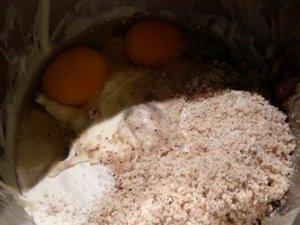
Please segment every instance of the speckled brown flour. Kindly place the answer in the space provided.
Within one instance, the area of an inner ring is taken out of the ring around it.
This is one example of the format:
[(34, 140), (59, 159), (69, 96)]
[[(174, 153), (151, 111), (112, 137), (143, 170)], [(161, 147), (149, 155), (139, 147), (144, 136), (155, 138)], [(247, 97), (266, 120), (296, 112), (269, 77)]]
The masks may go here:
[[(124, 151), (128, 151), (131, 159), (135, 159), (128, 170), (123, 171), (116, 175), (116, 184), (115, 191), (108, 194), (98, 201), (89, 220), (90, 225), (157, 225), (161, 224), (168, 225), (184, 224), (189, 225), (249, 225), (258, 223), (274, 210), (273, 202), (281, 200), (290, 187), (290, 177), (293, 172), (293, 166), (290, 156), (295, 146), (295, 141), (291, 134), (284, 114), (270, 104), (261, 96), (247, 92), (228, 90), (206, 96), (195, 96), (191, 98), (182, 97), (161, 102), (152, 102), (139, 106), (135, 106), (127, 116), (116, 135), (120, 142), (124, 142)], [(159, 121), (155, 121), (155, 117), (149, 112), (162, 113)], [(130, 133), (135, 139), (126, 138), (121, 135)]]

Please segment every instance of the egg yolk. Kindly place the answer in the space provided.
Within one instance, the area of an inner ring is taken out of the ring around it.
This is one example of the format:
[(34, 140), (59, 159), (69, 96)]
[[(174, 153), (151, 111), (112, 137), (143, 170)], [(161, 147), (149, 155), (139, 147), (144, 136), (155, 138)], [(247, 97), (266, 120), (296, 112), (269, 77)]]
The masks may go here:
[(164, 64), (169, 62), (179, 57), (183, 46), (183, 36), (177, 27), (168, 23), (156, 20), (148, 20), (139, 22), (131, 27), (128, 31), (125, 38), (125, 45), (127, 54), (129, 58), (139, 64), (147, 66), (152, 66), (158, 64)]
[(76, 105), (81, 104), (89, 100), (94, 95), (96, 91), (104, 86), (105, 79), (108, 73), (107, 63), (101, 53), (91, 48), (85, 47), (77, 47), (65, 51), (58, 56), (48, 67), (42, 79), (42, 92), (49, 98), (60, 103), (68, 105)]

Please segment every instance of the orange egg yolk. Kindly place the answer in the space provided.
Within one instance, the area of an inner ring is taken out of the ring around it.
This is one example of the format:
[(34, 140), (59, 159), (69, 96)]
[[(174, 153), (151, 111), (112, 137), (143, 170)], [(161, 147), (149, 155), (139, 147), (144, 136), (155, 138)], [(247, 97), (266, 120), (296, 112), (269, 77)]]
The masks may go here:
[(126, 35), (125, 40), (126, 51), (129, 58), (135, 62), (142, 65), (147, 66), (151, 66), (159, 64), (164, 64), (169, 62), (175, 59), (180, 56), (183, 46), (183, 36), (177, 27), (168, 23), (156, 20), (148, 20), (139, 22), (131, 27), (128, 31)]
[(78, 105), (86, 102), (94, 95), (97, 90), (103, 87), (108, 71), (107, 65), (105, 60), (101, 53), (94, 49), (86, 47), (77, 47), (65, 51), (58, 56), (48, 67), (42, 79), (42, 92), (49, 98), (60, 103), (68, 105)]

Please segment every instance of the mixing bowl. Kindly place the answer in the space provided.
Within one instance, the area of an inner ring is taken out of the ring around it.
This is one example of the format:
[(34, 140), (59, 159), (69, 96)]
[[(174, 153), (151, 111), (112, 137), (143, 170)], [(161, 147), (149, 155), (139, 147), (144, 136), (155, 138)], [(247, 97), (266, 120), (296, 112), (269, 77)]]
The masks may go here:
[[(267, 89), (269, 93), (274, 93), (269, 96), (272, 102), (285, 111), (289, 116), (290, 124), (298, 141), (300, 137), (300, 87), (299, 83), (300, 47), (299, 2), (291, 0), (285, 1), (278, 0), (274, 1), (260, 0), (253, 1), (223, 0), (141, 0), (137, 1), (107, 0), (63, 0), (59, 1), (41, 0), (20, 1), (16, 0), (1, 0), (0, 5), (0, 47), (8, 65), (0, 67), (0, 73), (7, 74), (1, 85), (0, 162), (0, 174), (5, 192), (0, 200), (0, 224), (32, 224), (31, 220), (24, 211), (17, 197), (20, 186), (20, 181), (24, 182), (28, 179), (36, 179), (42, 175), (51, 162), (47, 162), (30, 178), (24, 177), (17, 171), (16, 158), (18, 154), (17, 148), (20, 123), (27, 118), (22, 115), (32, 104), (32, 100), (43, 70), (46, 64), (61, 50), (78, 43), (87, 43), (96, 46), (115, 32), (121, 32), (135, 21), (145, 18), (159, 18), (175, 22), (183, 29), (199, 38), (199, 49), (204, 52), (199, 56), (212, 60), (224, 61), (246, 77), (250, 75), (261, 78), (257, 88)], [(294, 185), (288, 196), (287, 203), (278, 210), (283, 216), (276, 217), (270, 224), (300, 224), (300, 219), (296, 220), (299, 204), (299, 174), (298, 169), (294, 181)], [(295, 152), (296, 165), (299, 166), (298, 159), (299, 145)], [(95, 32), (103, 34), (95, 39)]]

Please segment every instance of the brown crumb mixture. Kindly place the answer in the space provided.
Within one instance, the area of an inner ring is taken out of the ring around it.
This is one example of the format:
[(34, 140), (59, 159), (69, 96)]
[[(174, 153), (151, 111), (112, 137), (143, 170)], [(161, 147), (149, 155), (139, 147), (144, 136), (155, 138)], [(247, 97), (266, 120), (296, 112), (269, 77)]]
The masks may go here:
[[(89, 224), (98, 225), (223, 225), (250, 225), (258, 223), (269, 215), (274, 209), (273, 202), (282, 199), (290, 186), (289, 178), (293, 172), (293, 166), (290, 156), (295, 147), (295, 141), (286, 122), (286, 116), (276, 108), (272, 106), (261, 96), (247, 92), (227, 90), (204, 97), (179, 98), (177, 107), (169, 102), (163, 103), (147, 103), (145, 107), (155, 107), (164, 113), (160, 122), (150, 124), (152, 132), (144, 133), (140, 130), (146, 129), (148, 123), (146, 118), (148, 114), (146, 109), (132, 109), (125, 122), (132, 123), (127, 126), (133, 128), (135, 120), (137, 131), (131, 130), (131, 134), (137, 138), (139, 145), (125, 144), (144, 149), (132, 149), (140, 155), (132, 162), (131, 169), (116, 175), (116, 184), (115, 191), (107, 194), (95, 207), (89, 220)], [(141, 113), (145, 113), (144, 123), (133, 117)], [(155, 136), (158, 131), (166, 148), (162, 148), (159, 136)], [(166, 125), (172, 129), (166, 130)], [(155, 142), (151, 141), (153, 135)]]

